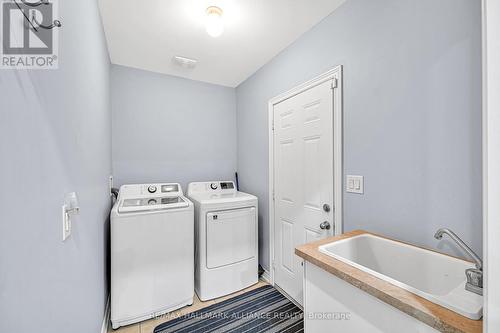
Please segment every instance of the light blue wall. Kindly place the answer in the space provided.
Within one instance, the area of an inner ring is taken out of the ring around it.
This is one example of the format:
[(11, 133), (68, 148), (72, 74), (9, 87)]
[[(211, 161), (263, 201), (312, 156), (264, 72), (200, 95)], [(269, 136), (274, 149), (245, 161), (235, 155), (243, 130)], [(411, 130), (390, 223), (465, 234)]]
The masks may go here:
[(234, 89), (131, 68), (113, 65), (111, 71), (113, 134), (113, 172), (117, 186), (127, 183), (172, 182), (180, 182), (184, 190), (189, 182), (223, 179), (232, 180), (236, 169), (236, 102)]
[[(111, 172), (111, 118), (109, 96), (109, 61), (96, 0), (60, 1), (60, 15), (63, 25), (60, 31), (59, 70), (34, 70), (28, 71), (0, 70), (0, 315), (0, 332), (38, 333), (70, 332), (75, 333), (100, 332), (107, 294), (107, 259), (108, 215), (110, 204), (108, 177)], [(65, 193), (73, 191), (78, 193), (81, 211), (74, 221), (72, 236), (63, 244), (61, 209)]]
[[(480, 1), (466, 0), (350, 0), (313, 28), (237, 88), (238, 168), (242, 189), (260, 196), (260, 261), (268, 268), (268, 128), (267, 103), (269, 99), (340, 64), (344, 66), (344, 174), (365, 175), (365, 195), (344, 194), (344, 230), (363, 229), (434, 248), (433, 232), (440, 227), (450, 227), (477, 251), (481, 252), (482, 237), (481, 188), (481, 14)], [(461, 253), (448, 242), (442, 242), (439, 246), (442, 250), (457, 254)]]

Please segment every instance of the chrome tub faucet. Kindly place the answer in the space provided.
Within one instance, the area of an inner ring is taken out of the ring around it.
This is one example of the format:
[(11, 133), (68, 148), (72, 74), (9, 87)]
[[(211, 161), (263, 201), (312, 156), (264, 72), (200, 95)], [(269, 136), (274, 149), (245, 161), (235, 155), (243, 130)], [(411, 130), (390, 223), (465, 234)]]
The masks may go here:
[(461, 238), (449, 229), (443, 228), (437, 231), (434, 236), (437, 240), (441, 240), (444, 234), (446, 234), (456, 243), (474, 260), (476, 268), (472, 268), (466, 269), (465, 273), (467, 280), (465, 287), (465, 289), (476, 294), (483, 295), (483, 265), (482, 261), (476, 253), (460, 239)]

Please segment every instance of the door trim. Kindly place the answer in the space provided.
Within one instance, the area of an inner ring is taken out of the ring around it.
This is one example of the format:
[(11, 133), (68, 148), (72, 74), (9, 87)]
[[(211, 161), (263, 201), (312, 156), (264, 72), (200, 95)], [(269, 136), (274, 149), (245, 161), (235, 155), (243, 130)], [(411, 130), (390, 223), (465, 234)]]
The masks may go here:
[(484, 333), (498, 332), (500, 328), (500, 285), (499, 281), (500, 275), (500, 246), (498, 239), (500, 232), (500, 208), (498, 204), (500, 197), (500, 153), (498, 149), (500, 142), (500, 97), (498, 92), (500, 88), (500, 62), (498, 61), (500, 53), (500, 45), (497, 32), (500, 25), (500, 4), (493, 0), (482, 0), (482, 42), (483, 66), (482, 70), (483, 78), (483, 140), (482, 144), (483, 154), (483, 236), (484, 282)]
[(269, 186), (268, 190), (269, 206), (269, 213), (268, 217), (269, 225), (269, 268), (271, 284), (275, 285), (274, 274), (274, 231), (275, 227), (274, 214), (274, 129), (274, 106), (279, 103), (314, 87), (330, 80), (335, 80), (337, 85), (333, 92), (333, 139), (334, 173), (333, 177), (334, 189), (334, 215), (335, 235), (342, 234), (343, 206), (342, 202), (343, 188), (343, 122), (342, 113), (343, 109), (342, 92), (342, 66), (338, 65), (332, 69), (269, 100), (268, 105), (268, 132), (269, 144), (268, 148), (269, 154)]

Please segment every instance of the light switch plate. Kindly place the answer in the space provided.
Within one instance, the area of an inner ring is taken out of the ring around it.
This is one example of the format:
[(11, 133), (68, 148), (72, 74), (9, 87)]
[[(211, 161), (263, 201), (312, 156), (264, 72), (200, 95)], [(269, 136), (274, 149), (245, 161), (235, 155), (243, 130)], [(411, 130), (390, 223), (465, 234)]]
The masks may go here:
[(352, 193), (363, 194), (364, 192), (364, 178), (363, 176), (351, 175), (347, 175), (346, 184), (346, 190), (348, 193)]

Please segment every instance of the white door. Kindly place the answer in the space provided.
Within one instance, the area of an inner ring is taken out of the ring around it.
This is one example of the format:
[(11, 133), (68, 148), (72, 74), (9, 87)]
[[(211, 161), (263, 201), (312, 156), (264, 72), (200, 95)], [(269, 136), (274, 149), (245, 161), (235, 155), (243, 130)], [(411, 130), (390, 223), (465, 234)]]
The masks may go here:
[(274, 283), (301, 304), (303, 299), (303, 260), (294, 254), (294, 250), (296, 246), (332, 235), (334, 227), (333, 198), (333, 94), (332, 81), (328, 81), (274, 105), (274, 213)]

